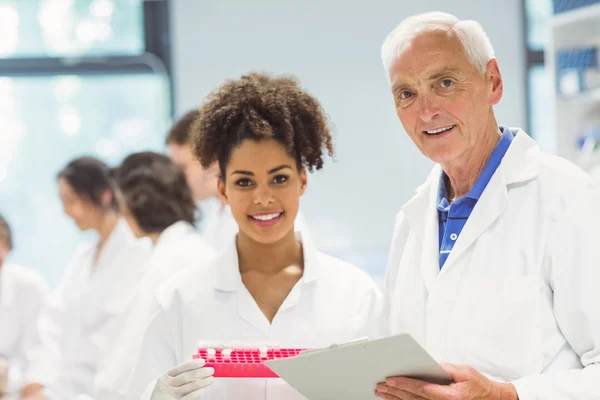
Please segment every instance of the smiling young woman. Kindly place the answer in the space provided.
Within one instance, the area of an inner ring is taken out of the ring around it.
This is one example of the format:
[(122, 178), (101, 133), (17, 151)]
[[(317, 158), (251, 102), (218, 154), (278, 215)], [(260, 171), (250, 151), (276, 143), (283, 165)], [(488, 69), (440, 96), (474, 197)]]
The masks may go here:
[(280, 379), (239, 379), (213, 380), (213, 370), (204, 366), (204, 360), (187, 361), (197, 350), (198, 341), (222, 342), (239, 341), (251, 344), (271, 343), (282, 347), (319, 348), (375, 334), (380, 305), (380, 291), (366, 273), (352, 265), (317, 251), (308, 234), (299, 232), (294, 226), (300, 200), (308, 185), (308, 171), (323, 168), (323, 157), (334, 152), (327, 120), (319, 102), (300, 87), (295, 79), (252, 73), (225, 83), (208, 97), (191, 131), (194, 152), (204, 167), (218, 161), (220, 172), (218, 187), (219, 196), (228, 204), (239, 227), (239, 234), (208, 268), (194, 268), (175, 277), (159, 293), (153, 319), (146, 332), (143, 345), (147, 350), (139, 360), (128, 396), (137, 399), (144, 390), (152, 393), (151, 399), (239, 399), (256, 399), (291, 400), (304, 398)]

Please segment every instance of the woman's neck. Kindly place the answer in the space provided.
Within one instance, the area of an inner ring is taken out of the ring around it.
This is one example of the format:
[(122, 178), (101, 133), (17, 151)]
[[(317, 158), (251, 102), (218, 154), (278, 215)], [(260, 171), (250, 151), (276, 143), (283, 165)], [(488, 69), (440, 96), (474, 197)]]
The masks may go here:
[(110, 235), (113, 231), (117, 224), (119, 219), (119, 217), (116, 212), (108, 211), (102, 217), (98, 226), (97, 230), (99, 237), (98, 245), (98, 249), (102, 248), (105, 243)]
[(293, 265), (303, 269), (304, 265), (302, 247), (301, 243), (296, 239), (294, 230), (293, 229), (281, 239), (274, 243), (265, 244), (256, 241), (240, 231), (237, 238), (237, 247), (240, 272), (243, 273), (250, 270), (260, 272), (268, 275), (275, 274)]

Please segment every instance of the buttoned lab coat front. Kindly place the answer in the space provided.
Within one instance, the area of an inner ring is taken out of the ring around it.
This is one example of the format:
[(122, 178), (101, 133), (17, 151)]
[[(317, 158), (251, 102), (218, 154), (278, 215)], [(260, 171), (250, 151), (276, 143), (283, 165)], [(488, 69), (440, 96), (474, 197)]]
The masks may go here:
[(40, 329), (36, 345), (28, 356), (32, 367), (26, 374), (27, 382), (39, 382), (44, 384), (59, 398), (71, 399), (80, 393), (91, 394), (97, 368), (105, 353), (109, 352), (125, 322), (126, 314), (135, 296), (135, 288), (144, 274), (151, 249), (148, 242), (136, 239), (124, 220), (120, 220), (108, 237), (95, 264), (96, 243), (85, 245), (78, 249), (71, 260), (64, 278), (51, 296), (47, 309), (43, 312), (39, 322)]
[(23, 370), (27, 368), (27, 360), (25, 354), (35, 342), (37, 321), (47, 299), (48, 288), (42, 276), (34, 270), (17, 265), (5, 263), (0, 269), (0, 359), (5, 359), (10, 364), (8, 388), (9, 392), (17, 391), (21, 383)]
[(145, 276), (140, 286), (136, 303), (130, 313), (125, 327), (112, 351), (105, 360), (101, 369), (96, 378), (96, 400), (111, 400), (126, 399), (126, 391), (131, 380), (133, 372), (143, 337), (144, 329), (148, 323), (149, 313), (159, 287), (177, 273), (188, 268), (206, 268), (215, 255), (214, 251), (192, 225), (184, 221), (180, 221), (170, 226), (160, 234), (152, 253)]
[[(319, 348), (372, 335), (380, 309), (380, 292), (376, 285), (366, 273), (347, 263), (317, 251), (307, 234), (303, 234), (304, 274), (288, 295), (270, 324), (243, 283), (240, 275), (235, 239), (232, 239), (227, 249), (206, 269), (191, 268), (176, 276), (159, 294), (152, 321), (145, 335), (142, 352), (137, 363), (134, 380), (129, 392), (130, 398), (139, 398), (145, 389), (148, 398), (155, 379), (175, 366), (191, 359), (197, 351), (199, 341), (226, 342), (240, 341), (250, 344), (271, 344), (290, 348)], [(291, 400), (304, 398), (280, 379), (217, 379), (214, 384), (204, 390), (202, 400), (234, 400), (242, 399)]]
[(599, 189), (589, 176), (567, 161), (542, 153), (534, 141), (520, 129), (474, 209), (441, 271), (439, 265), (438, 213), (435, 205), (441, 169), (436, 166), (426, 182), (398, 214), (391, 249), (386, 279), (383, 327), (389, 333), (409, 332), (439, 361), (470, 365), (493, 379), (514, 383), (520, 400), (559, 399), (600, 400), (600, 253), (600, 236)]

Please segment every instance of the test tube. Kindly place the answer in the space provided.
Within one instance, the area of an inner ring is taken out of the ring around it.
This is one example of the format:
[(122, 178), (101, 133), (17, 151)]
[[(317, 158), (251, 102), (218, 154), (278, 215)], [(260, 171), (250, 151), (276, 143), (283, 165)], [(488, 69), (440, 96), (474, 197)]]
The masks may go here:
[(222, 354), (225, 361), (226, 360), (230, 361), (231, 359), (231, 357), (232, 349), (228, 348), (222, 350)]
[(214, 360), (216, 357), (216, 350), (213, 348), (208, 348), (207, 351), (207, 358), (210, 360)]
[(260, 346), (259, 349), (259, 353), (261, 358), (268, 358), (268, 347), (266, 346)]

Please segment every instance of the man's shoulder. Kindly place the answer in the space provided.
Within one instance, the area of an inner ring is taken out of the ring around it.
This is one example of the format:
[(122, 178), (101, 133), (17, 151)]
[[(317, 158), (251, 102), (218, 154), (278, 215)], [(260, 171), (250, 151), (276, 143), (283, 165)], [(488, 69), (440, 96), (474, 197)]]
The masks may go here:
[(541, 153), (540, 158), (540, 173), (539, 178), (544, 188), (544, 192), (555, 196), (566, 197), (577, 197), (586, 192), (598, 190), (598, 183), (594, 181), (592, 177), (578, 166), (570, 161), (554, 155)]

